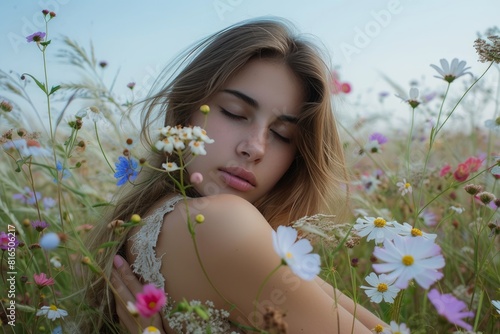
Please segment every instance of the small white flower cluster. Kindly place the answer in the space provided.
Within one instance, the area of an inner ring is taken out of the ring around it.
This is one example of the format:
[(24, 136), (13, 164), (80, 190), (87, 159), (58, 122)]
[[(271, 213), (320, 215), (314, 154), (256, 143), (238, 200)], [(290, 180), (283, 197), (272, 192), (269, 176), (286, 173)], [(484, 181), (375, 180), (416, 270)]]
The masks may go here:
[[(195, 312), (176, 312), (168, 314), (167, 317), (170, 328), (177, 333), (198, 334), (203, 334), (208, 332), (215, 334), (230, 333), (230, 326), (227, 319), (230, 313), (223, 309), (215, 309), (213, 302), (209, 301), (205, 302), (204, 308), (208, 316), (208, 320), (203, 319)], [(193, 300), (188, 303), (193, 309), (202, 305), (200, 301)], [(233, 333), (237, 334), (239, 333), (233, 332)]]
[[(205, 144), (209, 144), (214, 142), (214, 140), (208, 137), (206, 131), (199, 126), (189, 127), (175, 126), (177, 127), (167, 126), (159, 129), (160, 139), (155, 144), (155, 149), (171, 154), (175, 152), (181, 156), (183, 151), (187, 146), (190, 150), (190, 153), (194, 155), (206, 155)], [(166, 163), (162, 164), (162, 167), (169, 172), (174, 171), (179, 169), (176, 163), (167, 161)]]

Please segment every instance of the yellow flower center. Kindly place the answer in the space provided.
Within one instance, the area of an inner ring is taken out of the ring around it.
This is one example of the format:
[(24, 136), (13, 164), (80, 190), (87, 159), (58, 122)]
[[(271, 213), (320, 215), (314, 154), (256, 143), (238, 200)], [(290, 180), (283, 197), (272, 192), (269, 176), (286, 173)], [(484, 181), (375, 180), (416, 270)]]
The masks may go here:
[(293, 256), (291, 252), (287, 252), (286, 254), (286, 258), (289, 259), (291, 259)]
[(412, 228), (411, 232), (412, 236), (416, 237), (417, 236), (422, 236), (422, 232), (421, 230), (416, 228)]
[(55, 305), (51, 304), (53, 305), (50, 305), (50, 310), (55, 311), (59, 310), (58, 309)]
[(156, 302), (152, 301), (150, 303), (149, 301), (148, 307), (151, 309), (155, 308), (156, 304)]
[(388, 289), (388, 288), (387, 284), (383, 283), (379, 283), (377, 287), (377, 289), (379, 292), (383, 292), (382, 293), (387, 291)]
[(385, 226), (386, 224), (386, 220), (382, 218), (379, 217), (375, 219), (374, 222), (375, 227), (381, 228)]
[(411, 187), (411, 184), (407, 182), (406, 184), (405, 182), (405, 188), (407, 188), (407, 189)]
[(158, 332), (158, 329), (156, 327), (152, 326), (148, 326), (146, 329), (148, 333), (149, 332), (153, 333)]
[(381, 333), (384, 329), (382, 325), (379, 324), (374, 327), (374, 331), (377, 333)]
[(402, 259), (402, 263), (407, 266), (409, 266), (413, 264), (414, 262), (414, 258), (410, 255), (404, 255)]

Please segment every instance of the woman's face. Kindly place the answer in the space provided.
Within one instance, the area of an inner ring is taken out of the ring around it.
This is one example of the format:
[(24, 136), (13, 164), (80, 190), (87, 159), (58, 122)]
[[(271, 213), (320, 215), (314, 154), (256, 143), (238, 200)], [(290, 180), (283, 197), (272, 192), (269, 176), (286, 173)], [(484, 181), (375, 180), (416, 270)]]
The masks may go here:
[(203, 182), (194, 186), (199, 193), (205, 196), (224, 193), (235, 194), (253, 203), (271, 190), (290, 166), (295, 157), (297, 148), (295, 142), (298, 130), (296, 122), (303, 100), (303, 87), (295, 75), (286, 65), (270, 60), (255, 59), (249, 62), (235, 75), (227, 83), (212, 99), (207, 102), (211, 110), (205, 122), (205, 116), (200, 112), (196, 112), (191, 119), (192, 124), (204, 127), (209, 137), (216, 141), (205, 146), (208, 155), (198, 156), (190, 161), (187, 168), (190, 174), (197, 172), (203, 174)]

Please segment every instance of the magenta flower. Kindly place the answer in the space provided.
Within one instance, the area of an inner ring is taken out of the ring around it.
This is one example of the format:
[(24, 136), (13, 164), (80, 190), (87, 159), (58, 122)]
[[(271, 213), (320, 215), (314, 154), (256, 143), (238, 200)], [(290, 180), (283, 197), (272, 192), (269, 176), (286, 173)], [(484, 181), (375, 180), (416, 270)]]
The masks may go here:
[(451, 323), (455, 325), (459, 326), (469, 331), (472, 331), (472, 326), (463, 321), (463, 317), (464, 318), (474, 317), (474, 312), (467, 310), (467, 306), (464, 301), (459, 300), (451, 294), (440, 294), (436, 289), (432, 289), (428, 294), (428, 297), (436, 309), (439, 314), (447, 319)]
[(28, 43), (29, 42), (38, 42), (36, 43), (43, 41), (46, 35), (46, 33), (42, 32), (37, 32), (33, 34), (26, 37)]
[(2, 231), (1, 233), (0, 231), (0, 249), (4, 251), (9, 250), (9, 248), (17, 248), (19, 244), (19, 241), (16, 236), (12, 233), (6, 233)]
[(157, 288), (154, 284), (148, 284), (143, 287), (143, 292), (136, 295), (136, 301), (135, 305), (140, 315), (148, 319), (161, 310), (161, 309), (166, 303), (166, 296), (165, 292), (161, 289)]
[(45, 273), (41, 273), (39, 274), (34, 274), (34, 279), (35, 283), (40, 289), (44, 287), (45, 286), (50, 286), (54, 284), (55, 283), (54, 278), (48, 278)]

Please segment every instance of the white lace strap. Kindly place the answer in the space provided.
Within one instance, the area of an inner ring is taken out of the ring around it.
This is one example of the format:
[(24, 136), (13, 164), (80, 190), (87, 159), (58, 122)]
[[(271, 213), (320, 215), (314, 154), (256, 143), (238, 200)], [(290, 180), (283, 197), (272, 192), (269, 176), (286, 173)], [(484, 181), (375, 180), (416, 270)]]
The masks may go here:
[(155, 250), (158, 238), (162, 225), (165, 214), (172, 212), (175, 206), (183, 197), (179, 195), (166, 201), (162, 206), (157, 209), (150, 215), (143, 219), (144, 224), (139, 231), (128, 240), (132, 241), (131, 253), (136, 256), (134, 263), (132, 264), (133, 272), (141, 276), (146, 282), (153, 283), (156, 287), (164, 289), (165, 279), (160, 271), (162, 262), (161, 261), (163, 254), (159, 257), (156, 256)]

